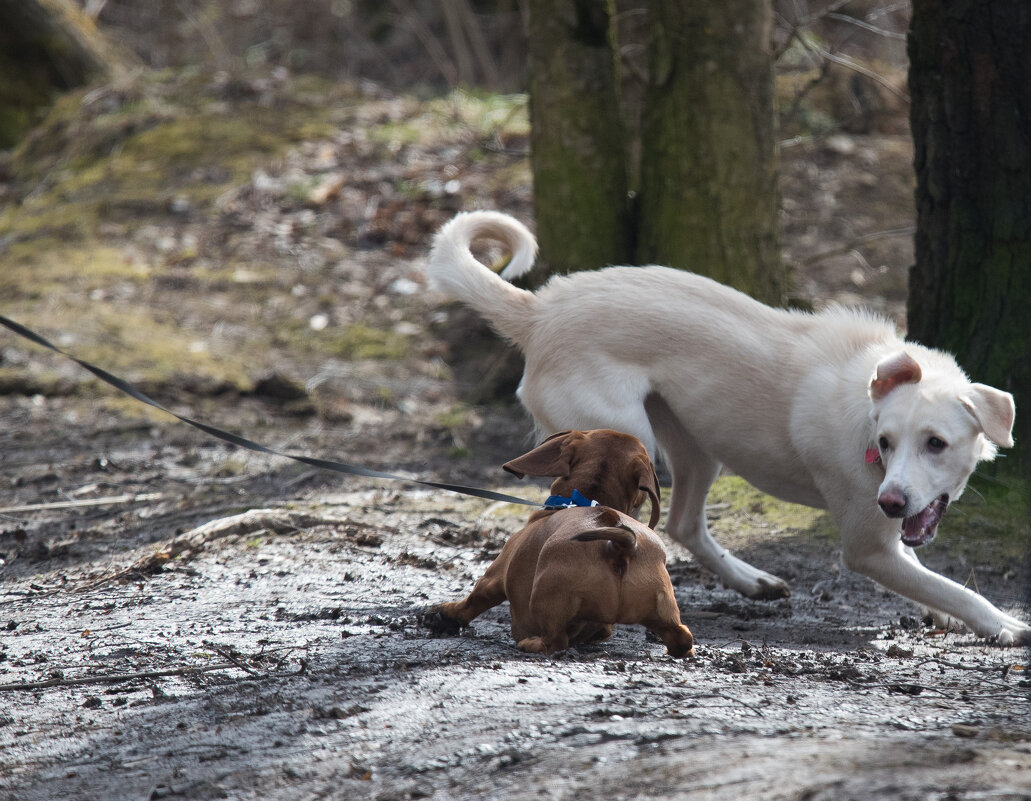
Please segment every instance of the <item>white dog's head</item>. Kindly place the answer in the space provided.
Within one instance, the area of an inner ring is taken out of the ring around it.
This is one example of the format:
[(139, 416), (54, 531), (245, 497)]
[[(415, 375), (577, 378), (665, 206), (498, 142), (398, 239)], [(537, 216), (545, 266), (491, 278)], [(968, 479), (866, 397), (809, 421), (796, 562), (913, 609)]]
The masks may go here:
[(1011, 447), (1015, 407), (1011, 394), (980, 384), (970, 383), (949, 356), (920, 348), (925, 368), (904, 350), (880, 360), (868, 387), (873, 406), (874, 441), (885, 471), (877, 501), (885, 516), (902, 519), (902, 542), (914, 547), (931, 541), (950, 500), (959, 497), (978, 461), (994, 459), (997, 447)]

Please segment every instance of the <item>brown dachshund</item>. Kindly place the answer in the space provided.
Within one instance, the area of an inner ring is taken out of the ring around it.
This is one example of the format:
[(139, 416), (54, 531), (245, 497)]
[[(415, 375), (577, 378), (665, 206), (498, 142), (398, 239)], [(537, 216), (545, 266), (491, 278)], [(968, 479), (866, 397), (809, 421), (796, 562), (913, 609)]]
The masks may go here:
[[(635, 437), (609, 430), (563, 432), (552, 436), (537, 448), (503, 466), (518, 477), (528, 475), (556, 477), (548, 507), (532, 514), (526, 526), (511, 537), (466, 599), (433, 607), (421, 618), (424, 624), (438, 631), (454, 630), (507, 599), (511, 606), (511, 630), (520, 650), (549, 655), (579, 643), (601, 641), (611, 636), (614, 624), (642, 624), (659, 636), (673, 657), (693, 656), (693, 635), (682, 623), (665, 562), (665, 550), (656, 533), (632, 517), (648, 498), (651, 503), (650, 526), (656, 523), (660, 514), (658, 480), (645, 448)], [(597, 505), (564, 506), (572, 498)]]

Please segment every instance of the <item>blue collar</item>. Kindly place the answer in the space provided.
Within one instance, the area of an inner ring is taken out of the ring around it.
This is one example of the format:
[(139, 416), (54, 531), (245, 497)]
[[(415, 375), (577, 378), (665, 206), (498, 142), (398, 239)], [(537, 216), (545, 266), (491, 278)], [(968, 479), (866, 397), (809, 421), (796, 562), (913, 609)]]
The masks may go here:
[(599, 506), (599, 502), (590, 500), (581, 494), (577, 489), (572, 490), (572, 497), (566, 497), (555, 495), (549, 497), (544, 504), (544, 509), (554, 509), (578, 507), (588, 507)]

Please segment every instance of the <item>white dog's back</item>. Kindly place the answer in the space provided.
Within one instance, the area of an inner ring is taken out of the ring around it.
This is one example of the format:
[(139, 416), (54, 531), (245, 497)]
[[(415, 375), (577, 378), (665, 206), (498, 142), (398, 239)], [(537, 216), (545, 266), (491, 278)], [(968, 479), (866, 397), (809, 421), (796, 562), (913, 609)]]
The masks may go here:
[[(459, 215), (437, 234), (428, 269), (432, 284), (476, 309), (526, 354), (526, 368), (518, 395), (545, 434), (567, 428), (615, 427), (642, 439), (653, 456), (668, 449), (646, 414), (646, 399), (659, 395), (698, 441), (697, 445), (766, 491), (817, 506), (825, 506), (809, 481), (769, 481), (766, 476), (798, 475), (790, 466), (802, 462), (787, 427), (800, 385), (817, 371), (825, 384), (836, 379), (833, 367), (873, 348), (880, 354), (901, 343), (891, 323), (865, 313), (839, 309), (817, 314), (769, 307), (738, 291), (702, 276), (661, 266), (607, 268), (554, 277), (535, 293), (517, 289), (470, 256), (469, 245), (477, 237), (495, 237), (515, 248), (516, 255), (509, 266), (517, 275), (529, 271), (532, 235), (511, 217), (487, 211)], [(869, 353), (865, 372), (871, 371), (878, 355)]]

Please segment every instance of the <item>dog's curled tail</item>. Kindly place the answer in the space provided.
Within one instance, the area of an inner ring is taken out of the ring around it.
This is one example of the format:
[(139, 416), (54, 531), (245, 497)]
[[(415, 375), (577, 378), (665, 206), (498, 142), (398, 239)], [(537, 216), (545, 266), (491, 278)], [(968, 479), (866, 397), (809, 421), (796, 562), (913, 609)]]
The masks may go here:
[[(507, 281), (523, 275), (532, 269), (537, 253), (537, 243), (532, 233), (521, 223), (509, 215), (491, 211), (476, 211), (459, 214), (441, 228), (434, 238), (427, 270), (431, 287), (471, 306), (491, 322), (502, 335), (522, 345), (532, 325), (529, 312), (535, 301), (533, 293), (514, 286)], [(500, 276), (474, 257), (470, 248), (472, 242), (480, 237), (499, 240), (509, 248), (512, 258)]]
[(637, 549), (637, 536), (633, 529), (622, 525), (612, 526), (589, 530), (575, 536), (572, 540), (583, 542), (604, 540), (609, 542), (613, 555), (620, 555), (628, 558), (633, 556)]

